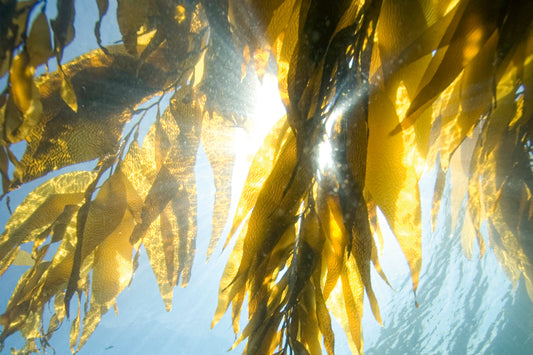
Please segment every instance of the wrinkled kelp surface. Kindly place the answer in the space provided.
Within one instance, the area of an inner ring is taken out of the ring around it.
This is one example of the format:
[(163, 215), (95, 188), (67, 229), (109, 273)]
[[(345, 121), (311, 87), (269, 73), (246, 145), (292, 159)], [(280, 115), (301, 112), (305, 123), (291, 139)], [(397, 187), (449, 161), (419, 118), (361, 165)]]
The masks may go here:
[[(19, 331), (27, 342), (22, 352), (45, 350), (52, 335), (66, 317), (71, 317), (70, 350), (80, 349), (134, 275), (141, 246), (145, 249), (167, 310), (171, 309), (174, 287), (188, 285), (196, 247), (197, 227), (197, 177), (194, 169), (199, 149), (203, 149), (213, 169), (216, 192), (212, 220), (213, 230), (206, 258), (210, 258), (229, 216), (236, 127), (248, 127), (252, 102), (251, 76), (275, 75), (287, 114), (274, 125), (252, 160), (228, 238), (237, 238), (223, 274), (213, 325), (231, 308), (236, 344), (246, 340), (246, 354), (334, 354), (333, 316), (344, 327), (353, 353), (363, 353), (362, 317), (365, 294), (377, 323), (382, 319), (371, 281), (372, 267), (387, 282), (379, 262), (383, 240), (376, 212), (381, 209), (408, 262), (415, 298), (422, 263), (420, 179), (426, 169), (437, 168), (431, 217), (434, 226), (444, 194), (449, 194), (451, 230), (460, 231), (460, 244), (467, 258), (486, 249), (481, 227), (486, 223), (490, 247), (513, 285), (522, 277), (533, 300), (532, 182), (533, 3), (529, 1), (486, 1), (373, 0), (365, 1), (237, 0), (197, 1), (147, 0), (117, 1), (115, 14), (108, 13), (108, 0), (97, 0), (99, 15), (93, 30), (99, 47), (69, 62), (63, 62), (64, 49), (79, 37), (73, 22), (76, 6), (73, 0), (58, 0), (56, 18), (49, 18), (46, 11), (52, 2), (4, 0), (0, 2), (0, 118), (0, 167), (3, 195), (56, 169), (95, 160), (94, 171), (66, 171), (36, 187), (13, 212), (0, 239), (0, 276), (13, 264), (27, 265), (2, 316), (1, 341)], [(107, 46), (102, 39), (101, 20), (114, 17), (122, 40)], [(26, 142), (26, 151), (19, 157), (12, 152), (12, 144)], [(155, 120), (146, 134), (139, 127), (155, 111)], [(55, 313), (44, 325), (43, 309), (48, 303)], [(244, 329), (239, 329), (241, 312), (249, 317)]]

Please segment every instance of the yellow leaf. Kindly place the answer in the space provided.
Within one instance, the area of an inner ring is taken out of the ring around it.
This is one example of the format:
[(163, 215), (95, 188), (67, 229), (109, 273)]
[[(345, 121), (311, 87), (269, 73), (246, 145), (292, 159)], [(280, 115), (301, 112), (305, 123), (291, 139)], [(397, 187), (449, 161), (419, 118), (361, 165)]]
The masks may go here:
[(493, 86), (495, 78), (486, 74), (493, 71), (493, 60), (496, 48), (497, 36), (493, 35), (485, 44), (476, 58), (465, 68), (463, 72), (440, 96), (435, 102), (434, 111), (440, 116), (441, 126), (439, 136), (431, 148), (432, 152), (439, 151), (442, 167), (446, 170), (454, 152), (467, 136), (471, 136), (473, 128), (478, 122), (480, 117), (485, 114), (490, 107), (493, 93)]
[(260, 190), (271, 171), (279, 154), (284, 139), (287, 135), (288, 129), (286, 118), (281, 118), (274, 126), (264, 140), (262, 145), (254, 157), (247, 176), (235, 214), (230, 232), (225, 245), (227, 245), (230, 239), (249, 213), (257, 200)]
[(298, 320), (301, 333), (302, 342), (306, 347), (308, 354), (322, 354), (322, 349), (319, 333), (320, 331), (317, 314), (315, 307), (316, 304), (314, 288), (312, 284), (309, 284), (304, 288), (302, 296), (303, 300), (301, 307), (298, 308), (299, 314)]
[[(6, 143), (15, 143), (19, 141), (18, 134), (18, 129), (23, 124), (24, 118), (22, 114), (17, 107), (14, 101), (13, 95), (8, 95), (7, 101), (5, 105), (2, 109), (4, 115), (3, 118), (3, 124), (5, 140)], [(8, 157), (10, 155), (8, 150)], [(17, 172), (15, 170), (15, 175)]]
[(431, 212), (431, 217), (432, 231), (434, 231), (436, 226), (438, 215), (443, 194), (445, 186), (446, 178), (446, 172), (442, 168), (439, 160), (434, 168), (437, 170), (437, 176), (434, 189)]
[(41, 311), (37, 305), (37, 312), (29, 312), (28, 309), (31, 304), (30, 299), (34, 304), (39, 302), (37, 293), (41, 279), (51, 263), (46, 261), (35, 265), (24, 273), (19, 280), (6, 307), (6, 310), (1, 317), (2, 324), (4, 328), (2, 334), (0, 334), (0, 343), (3, 343), (4, 339), (13, 332), (20, 331), (29, 335), (38, 335), (39, 327), (39, 319)]
[[(21, 174), (14, 183), (15, 185), (28, 181), (64, 166), (103, 157), (116, 152), (124, 124), (130, 119), (134, 107), (148, 96), (153, 95), (168, 77), (154, 68), (146, 71), (141, 70), (137, 76), (135, 59), (124, 54), (123, 48), (119, 46), (108, 49), (113, 56), (104, 54), (100, 49), (86, 54), (62, 66), (62, 70), (42, 76), (36, 82), (42, 100), (42, 114), (27, 140), (27, 148), (21, 160)], [(74, 107), (77, 100), (78, 112), (74, 112), (65, 100)], [(122, 73), (119, 77), (115, 76), (118, 69)], [(63, 78), (70, 80), (71, 87)], [(95, 104), (106, 101), (105, 105)]]
[(10, 70), (10, 74), (11, 94), (13, 97), (16, 105), (23, 114), (27, 112), (31, 106), (32, 96), (32, 85), (33, 81), (34, 67), (30, 65), (30, 59), (28, 54), (26, 51), (22, 51), (14, 58)]
[(26, 43), (26, 47), (30, 58), (30, 65), (34, 67), (46, 63), (49, 57), (53, 55), (53, 52), (50, 37), (50, 32), (46, 15), (41, 12), (34, 21)]
[(72, 85), (69, 79), (66, 75), (63, 75), (61, 84), (60, 93), (61, 97), (64, 101), (72, 110), (72, 111), (77, 112), (78, 110), (78, 106), (77, 101), (76, 94)]
[(207, 52), (203, 51), (195, 66), (193, 76), (194, 76), (194, 80), (193, 87), (195, 87), (202, 82), (204, 74), (205, 60), (205, 53)]
[(466, 137), (461, 144), (455, 151), (451, 159), (449, 168), (451, 180), (451, 189), (450, 204), (451, 209), (449, 214), (451, 217), (451, 225), (452, 231), (456, 229), (457, 222), (460, 217), (459, 215), (463, 201), (468, 190), (468, 180), (470, 173), (470, 164), (475, 146), (480, 132), (479, 125), (472, 137)]
[(165, 255), (165, 251), (162, 234), (160, 219), (159, 215), (151, 224), (143, 240), (143, 244), (147, 254), (152, 270), (156, 278), (161, 296), (165, 306), (166, 311), (170, 311), (172, 307), (173, 290), (176, 285), (171, 282), (173, 278), (172, 270), (169, 270)]
[(448, 29), (440, 46), (444, 45), (443, 41), (448, 41), (449, 45), (442, 58), (434, 57), (426, 72), (406, 114), (406, 120), (402, 121), (402, 126), (407, 127), (415, 121), (418, 113), (422, 112), (446, 87), (452, 83), (461, 72), (473, 59), (478, 58), (481, 51), (496, 30), (498, 14), (501, 9), (497, 4), (489, 7), (481, 6), (471, 2), (461, 2)]
[[(158, 175), (158, 169), (168, 153), (167, 138), (156, 140), (156, 136), (165, 133), (170, 135), (170, 140), (177, 137), (171, 133), (177, 124), (172, 125), (173, 119), (165, 113), (161, 118), (160, 125), (154, 124), (145, 139), (142, 152), (136, 142), (132, 143), (121, 169), (135, 191), (136, 198), (134, 204), (137, 206), (132, 209), (139, 215), (136, 219), (138, 226), (142, 226), (143, 222), (142, 214), (143, 206), (147, 200), (148, 194), (152, 193), (151, 189)], [(168, 260), (166, 255), (171, 251), (175, 253), (177, 248), (173, 245), (170, 250), (166, 250), (163, 239), (163, 232), (160, 220), (161, 214), (158, 214), (148, 227), (142, 240), (148, 256), (149, 261), (157, 281), (161, 295), (167, 311), (171, 311), (173, 290), (175, 285), (172, 281), (177, 275), (178, 257)], [(172, 221), (173, 244), (177, 244), (179, 240), (178, 236), (178, 229)], [(171, 207), (168, 203), (161, 212), (174, 216)], [(172, 268), (169, 267), (169, 262), (172, 262)], [(157, 133), (158, 129), (164, 131)]]
[(187, 285), (190, 279), (193, 256), (196, 248), (197, 220), (197, 201), (195, 167), (200, 141), (201, 128), (203, 120), (203, 106), (206, 99), (190, 85), (179, 89), (171, 100), (170, 107), (171, 116), (180, 129), (176, 144), (173, 145), (166, 158), (165, 165), (174, 178), (184, 187), (172, 202), (172, 208), (179, 227), (179, 233), (178, 256), (176, 260), (180, 264), (176, 267), (182, 288)]
[(126, 194), (125, 177), (120, 170), (117, 170), (110, 178), (103, 183), (95, 199), (89, 203), (89, 208), (82, 237), (78, 235), (78, 238), (82, 238), (83, 242), (82, 251), (82, 260), (88, 255), (107, 238), (108, 238), (121, 223), (127, 210), (127, 201)]
[(92, 276), (92, 280), (90, 309), (86, 316), (80, 340), (78, 346), (79, 350), (84, 345), (98, 324), (101, 318), (114, 303), (117, 297), (131, 281), (133, 264), (132, 256), (133, 246), (129, 241), (129, 237), (133, 231), (134, 223), (132, 215), (127, 209), (119, 226), (96, 248)]
[(363, 309), (364, 287), (358, 271), (353, 257), (349, 257), (346, 261), (340, 279), (336, 284), (331, 295), (326, 302), (328, 309), (342, 327), (347, 335), (350, 348), (354, 354), (362, 354), (362, 333), (361, 322)]
[(204, 120), (202, 125), (201, 138), (202, 145), (212, 168), (215, 182), (215, 200), (213, 209), (212, 226), (212, 234), (207, 253), (207, 260), (210, 257), (227, 222), (230, 205), (231, 201), (233, 168), (235, 156), (235, 127), (228, 120), (216, 114), (209, 118)]
[(473, 251), (473, 246), (476, 235), (475, 229), (473, 225), (472, 220), (468, 211), (467, 211), (464, 218), (463, 227), (461, 231), (461, 244), (463, 252), (466, 258), (472, 259)]
[(134, 244), (143, 237), (153, 221), (157, 218), (171, 200), (177, 195), (180, 188), (179, 184), (176, 180), (170, 173), (167, 167), (163, 166), (158, 173), (156, 178), (152, 186), (145, 199), (141, 214), (142, 223), (136, 225), (130, 240), (132, 244)]
[(33, 266), (35, 264), (35, 260), (31, 258), (31, 255), (27, 252), (23, 250), (19, 250), (14, 259), (12, 263), (12, 265), (14, 265)]
[[(131, 144), (124, 160), (121, 166), (122, 173), (126, 176), (130, 185), (135, 191), (141, 202), (135, 205), (135, 211), (140, 212), (145, 198), (149, 191), (157, 173), (155, 165), (145, 153), (145, 149), (141, 150), (136, 140)], [(145, 140), (145, 146), (147, 145), (150, 135), (150, 131)]]
[(381, 209), (397, 239), (410, 266), (413, 285), (413, 289), (417, 288), (421, 263), (421, 216), (418, 183), (416, 171), (405, 156), (412, 147), (406, 146), (403, 134), (390, 135), (391, 131), (398, 122), (398, 118), (393, 105), (382, 91), (377, 91), (370, 100), (369, 113), (369, 130), (366, 177), (366, 185), (377, 206)]
[(324, 342), (324, 347), (329, 355), (334, 355), (334, 334), (331, 325), (331, 318), (330, 313), (326, 306), (326, 303), (324, 299), (320, 285), (319, 275), (316, 271), (314, 278), (315, 297), (316, 303), (315, 307), (316, 309), (318, 325), (323, 336)]
[(251, 214), (244, 242), (247, 247), (244, 249), (238, 277), (246, 277), (253, 267), (261, 264), (262, 260), (268, 256), (275, 244), (290, 225), (299, 206), (302, 196), (309, 187), (310, 183), (310, 169), (304, 163), (297, 168), (294, 180), (289, 187), (293, 170), (296, 168), (296, 141), (292, 135), (287, 141), (284, 146), (278, 160), (264, 184), (258, 196), (256, 204)]
[(4, 232), (0, 241), (0, 260), (4, 259), (12, 249), (21, 244), (33, 240), (50, 226), (61, 214), (67, 205), (74, 204), (80, 204), (83, 200), (84, 191), (94, 178), (95, 174), (91, 172), (82, 171), (78, 171), (64, 174), (52, 179), (38, 187), (28, 195), (22, 203), (17, 208), (6, 224)]
[[(232, 301), (237, 302), (233, 298), (235, 294), (232, 290), (236, 287), (235, 282), (243, 252), (244, 242), (244, 238), (238, 238), (229, 257), (228, 261), (225, 266), (223, 274), (220, 282), (219, 291), (218, 304), (211, 324), (211, 328), (218, 323), (226, 311)], [(240, 314), (240, 306), (238, 311), (234, 313), (234, 317)], [(238, 328), (235, 324), (233, 328), (238, 330)], [(237, 331), (235, 331), (235, 335), (237, 335)], [(242, 300), (240, 300), (240, 301), (242, 305)]]
[[(39, 320), (35, 316), (41, 314), (44, 306), (53, 296), (64, 289), (72, 271), (74, 255), (74, 238), (76, 234), (76, 219), (72, 218), (83, 198), (86, 187), (93, 179), (95, 174), (88, 172), (73, 172), (53, 179), (39, 187), (31, 194), (15, 212), (13, 216), (24, 218), (24, 213), (30, 216), (25, 220), (14, 220), (13, 231), (7, 230), (6, 232), (22, 233), (23, 229), (28, 231), (23, 234), (24, 239), (30, 237), (38, 231), (44, 229), (42, 233), (36, 235), (39, 239), (53, 233), (52, 242), (61, 240), (61, 244), (51, 262), (41, 260), (49, 246), (42, 247), (34, 257), (37, 261), (32, 273), (20, 281), (25, 282), (23, 293), (14, 293), (12, 299), (6, 310), (6, 314), (11, 314), (7, 319), (9, 323), (32, 332), (38, 331), (39, 325), (33, 325)], [(1, 248), (17, 251), (21, 236), (1, 242)], [(82, 284), (90, 268), (91, 260), (81, 263), (82, 269), (80, 286)], [(43, 241), (35, 239), (34, 244), (34, 250)], [(31, 297), (31, 303), (22, 301)], [(18, 322), (12, 317), (21, 317)], [(10, 257), (8, 253), (7, 258), (2, 258), (2, 262)], [(37, 281), (32, 281), (35, 273)], [(33, 209), (27, 212), (28, 208)]]

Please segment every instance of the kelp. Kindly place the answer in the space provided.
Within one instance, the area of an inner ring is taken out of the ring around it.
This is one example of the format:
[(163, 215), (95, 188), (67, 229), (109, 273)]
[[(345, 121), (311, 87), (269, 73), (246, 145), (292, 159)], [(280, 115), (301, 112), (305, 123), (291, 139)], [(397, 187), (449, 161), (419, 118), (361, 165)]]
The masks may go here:
[[(231, 308), (235, 345), (246, 340), (246, 354), (334, 354), (335, 335), (330, 321), (332, 316), (342, 325), (354, 353), (363, 353), (362, 317), (365, 294), (377, 323), (382, 323), (377, 298), (372, 288), (371, 267), (388, 283), (378, 261), (383, 242), (377, 212), (382, 211), (409, 264), (415, 298), (422, 263), (420, 178), (431, 168), (437, 169), (430, 218), (434, 229), (443, 198), (450, 198), (451, 229), (467, 257), (473, 257), (475, 242), (482, 258), (487, 240), (513, 285), (523, 276), (530, 296), (533, 300), (532, 194), (533, 40), (533, 4), (529, 1), (462, 1), (392, 0), (342, 1), (260, 0), (174, 1), (147, 0), (117, 1), (116, 21), (122, 41), (108, 46), (102, 39), (102, 18), (108, 16), (109, 1), (98, 1), (94, 32), (98, 48), (63, 64), (64, 50), (81, 35), (74, 30), (75, 1), (57, 0), (57, 18), (47, 18), (47, 1), (9, 1), (0, 2), (0, 73), (6, 86), (0, 94), (0, 168), (4, 196), (30, 181), (81, 162), (94, 161), (94, 171), (61, 171), (33, 190), (12, 214), (0, 239), (0, 276), (12, 265), (27, 264), (1, 317), (3, 328), (0, 341), (19, 331), (26, 340), (25, 352), (45, 351), (50, 338), (67, 316), (71, 317), (70, 350), (79, 350), (133, 278), (141, 247), (145, 249), (167, 311), (171, 309), (174, 286), (189, 284), (198, 235), (196, 159), (203, 148), (214, 174), (215, 195), (207, 259), (211, 256), (228, 221), (230, 212), (236, 129), (250, 127), (252, 79), (274, 74), (287, 114), (275, 124), (253, 157), (225, 245), (236, 239), (220, 283), (219, 300), (212, 326)], [(47, 327), (42, 322), (46, 303), (53, 304), (53, 314)], [(12, 152), (12, 145), (23, 140), (27, 148), (21, 158)], [(54, 56), (58, 70), (37, 76)], [(249, 318), (243, 330), (238, 329), (244, 305)], [(481, 224), (487, 223), (488, 237), (483, 234)], [(147, 134), (140, 129), (150, 121)]]

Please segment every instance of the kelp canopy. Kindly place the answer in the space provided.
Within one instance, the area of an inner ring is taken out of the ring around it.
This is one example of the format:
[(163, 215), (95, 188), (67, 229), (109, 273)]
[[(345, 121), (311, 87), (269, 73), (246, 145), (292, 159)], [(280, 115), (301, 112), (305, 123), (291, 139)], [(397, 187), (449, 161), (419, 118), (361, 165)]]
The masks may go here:
[[(209, 258), (228, 219), (234, 158), (235, 127), (247, 127), (250, 109), (250, 75), (261, 78), (274, 72), (287, 115), (276, 123), (253, 158), (227, 241), (235, 234), (237, 239), (220, 283), (219, 301), (213, 325), (231, 308), (237, 343), (246, 340), (246, 354), (333, 354), (334, 344), (331, 315), (342, 324), (354, 353), (363, 353), (361, 321), (365, 293), (376, 321), (382, 321), (371, 283), (371, 266), (386, 280), (378, 260), (383, 241), (375, 213), (381, 209), (408, 262), (415, 293), (421, 268), (421, 206), (418, 182), (426, 168), (438, 168), (431, 214), (434, 225), (447, 178), (451, 185), (452, 223), (460, 223), (462, 248), (469, 258), (475, 245), (486, 250), (480, 227), (486, 221), (490, 246), (513, 284), (522, 276), (533, 300), (533, 176), (532, 172), (533, 102), (533, 1), (336, 0), (120, 0), (115, 4), (97, 0), (99, 14), (93, 31), (100, 47), (69, 62), (62, 61), (64, 49), (81, 36), (74, 25), (75, 0), (58, 0), (56, 18), (48, 18), (50, 1), (0, 0), (0, 145), (0, 170), (5, 201), (12, 190), (52, 171), (85, 161), (97, 161), (94, 171), (68, 170), (36, 187), (13, 212), (0, 239), (0, 276), (13, 264), (31, 265), (20, 279), (1, 318), (3, 328), (0, 341), (19, 331), (27, 342), (23, 353), (47, 349), (49, 339), (68, 315), (72, 318), (70, 344), (72, 351), (82, 348), (99, 322), (133, 278), (141, 245), (145, 248), (166, 306), (170, 309), (174, 286), (188, 284), (195, 247), (197, 216), (195, 161), (202, 146), (214, 171), (216, 189)], [(101, 19), (115, 16), (107, 10), (113, 4), (121, 37), (119, 44), (105, 45), (101, 31)], [(157, 115), (147, 134), (139, 126), (153, 110)], [(43, 308), (50, 302), (54, 313), (48, 324), (43, 324)], [(248, 322), (243, 330), (238, 329), (243, 304), (247, 306)], [(22, 157), (12, 152), (12, 144), (27, 142)], [(462, 202), (467, 206), (465, 218), (457, 218)]]

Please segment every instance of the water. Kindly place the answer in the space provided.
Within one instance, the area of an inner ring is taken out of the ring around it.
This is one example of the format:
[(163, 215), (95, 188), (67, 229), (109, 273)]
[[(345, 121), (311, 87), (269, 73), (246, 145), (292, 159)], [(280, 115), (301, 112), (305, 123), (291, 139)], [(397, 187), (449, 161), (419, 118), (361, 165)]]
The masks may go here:
[[(490, 247), (480, 259), (477, 249), (470, 261), (463, 254), (459, 234), (451, 229), (450, 202), (447, 196), (448, 186), (444, 193), (437, 227), (434, 232), (430, 233), (429, 216), (433, 176), (428, 176), (421, 184), (423, 214), (423, 260), (420, 281), (416, 298), (420, 308), (415, 307), (407, 266), (397, 262), (392, 264), (383, 258), (382, 262), (385, 273), (394, 275), (391, 282), (398, 292), (391, 291), (376, 275), (373, 279), (384, 322), (383, 328), (367, 317), (367, 326), (364, 330), (365, 338), (365, 353), (370, 354), (533, 354), (533, 304), (528, 296), (522, 279), (514, 289), (504, 273)], [(398, 246), (390, 245), (390, 239), (383, 256), (400, 253)]]

